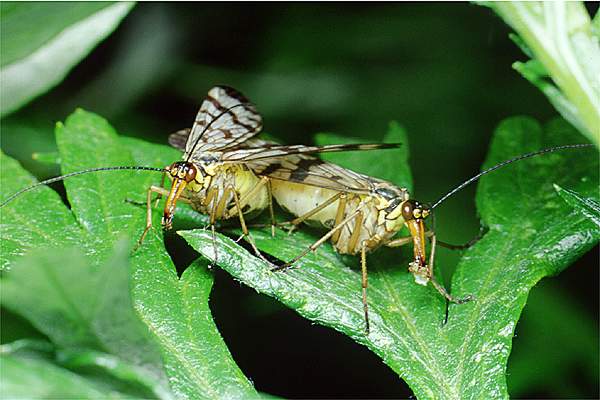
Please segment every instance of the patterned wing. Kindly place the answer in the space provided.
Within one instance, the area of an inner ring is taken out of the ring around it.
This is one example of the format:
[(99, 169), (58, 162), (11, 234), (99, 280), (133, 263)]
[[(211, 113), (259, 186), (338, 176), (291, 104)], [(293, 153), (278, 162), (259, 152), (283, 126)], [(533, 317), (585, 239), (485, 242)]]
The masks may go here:
[[(210, 90), (202, 104), (186, 141), (184, 159), (194, 159), (196, 155), (208, 152), (219, 152), (231, 148), (235, 148), (259, 132), (262, 128), (262, 119), (254, 107), (242, 94), (231, 88), (224, 86), (216, 86)], [(175, 133), (181, 139), (185, 134)], [(175, 140), (177, 148), (179, 141)]]
[(174, 147), (180, 150), (185, 151), (187, 141), (191, 131), (191, 128), (187, 128), (178, 131), (169, 135), (168, 140), (169, 144)]
[(291, 155), (346, 151), (370, 150), (396, 148), (401, 144), (347, 144), (319, 146), (293, 145), (278, 145), (269, 142), (253, 140), (251, 147), (256, 148), (246, 148), (224, 154), (222, 160), (225, 162), (236, 162), (236, 163), (273, 158), (286, 157)]
[(360, 174), (331, 163), (323, 161), (315, 157), (303, 154), (296, 154), (283, 157), (263, 159), (249, 162), (246, 165), (254, 171), (258, 176), (267, 176), (274, 179), (298, 183), (340, 191), (364, 194), (370, 193), (374, 190), (377, 179)]

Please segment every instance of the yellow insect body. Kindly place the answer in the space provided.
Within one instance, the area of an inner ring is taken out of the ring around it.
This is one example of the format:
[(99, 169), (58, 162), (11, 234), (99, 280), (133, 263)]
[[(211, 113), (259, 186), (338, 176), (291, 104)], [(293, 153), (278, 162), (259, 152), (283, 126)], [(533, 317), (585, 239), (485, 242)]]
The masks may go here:
[[(311, 251), (315, 251), (325, 241), (330, 240), (338, 253), (354, 255), (360, 254), (362, 275), (363, 303), (367, 333), (369, 329), (367, 295), (367, 277), (366, 254), (381, 246), (396, 247), (412, 242), (414, 258), (409, 265), (409, 270), (414, 276), (417, 283), (425, 286), (429, 281), (449, 300), (463, 302), (468, 300), (452, 298), (435, 280), (432, 271), (432, 264), (427, 264), (426, 257), (425, 240), (426, 234), (423, 220), (429, 215), (429, 210), (409, 197), (408, 191), (383, 180), (356, 173), (352, 171), (307, 155), (295, 155), (260, 163), (251, 164), (251, 168), (260, 176), (265, 176), (271, 179), (271, 192), (275, 200), (280, 206), (297, 217), (288, 223), (295, 226), (301, 223), (307, 223), (326, 228), (328, 232), (292, 260), (277, 269), (282, 269), (292, 265)], [(393, 238), (405, 225), (411, 234), (405, 237)]]
[(238, 197), (242, 213), (252, 216), (265, 209), (269, 203), (269, 196), (267, 188), (255, 174), (243, 165), (235, 164), (204, 166), (206, 177), (197, 177), (192, 181), (188, 183), (181, 197), (188, 200), (194, 210), (212, 216), (215, 220), (226, 219), (238, 216), (233, 190)]
[[(363, 194), (347, 193), (343, 196), (303, 221), (313, 226), (331, 229), (335, 227), (337, 223), (349, 217), (358, 210), (361, 204), (360, 211), (354, 219), (342, 226), (332, 238), (332, 243), (338, 253), (355, 255), (360, 252), (363, 243), (368, 251), (372, 250), (390, 241), (392, 237), (401, 229), (405, 222), (400, 212), (391, 219), (388, 209), (391, 202), (383, 197)], [(274, 179), (271, 183), (273, 197), (282, 208), (294, 215), (301, 216), (306, 214), (338, 195), (339, 191), (303, 184)], [(408, 200), (408, 193), (403, 190), (404, 200)]]

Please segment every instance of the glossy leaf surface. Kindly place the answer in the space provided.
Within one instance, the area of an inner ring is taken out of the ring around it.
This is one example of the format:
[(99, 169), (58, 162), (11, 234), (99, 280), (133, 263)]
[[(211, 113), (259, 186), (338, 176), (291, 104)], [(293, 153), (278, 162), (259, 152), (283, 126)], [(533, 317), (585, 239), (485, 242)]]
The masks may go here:
[[(507, 398), (505, 373), (513, 332), (530, 289), (544, 276), (556, 274), (599, 241), (600, 232), (592, 222), (566, 205), (553, 189), (553, 184), (568, 185), (585, 196), (597, 198), (598, 166), (595, 150), (556, 153), (515, 164), (483, 178), (477, 191), (477, 204), (483, 223), (491, 229), (479, 242), (465, 253), (452, 280), (452, 294), (459, 296), (471, 293), (478, 300), (464, 305), (449, 305), (448, 323), (443, 324), (446, 304), (433, 288), (416, 285), (406, 269), (410, 249), (380, 250), (369, 257), (369, 297), (372, 332), (366, 337), (362, 314), (360, 273), (356, 261), (336, 255), (328, 244), (298, 262), (297, 267), (282, 273), (271, 272), (268, 265), (252, 256), (229, 239), (218, 236), (218, 263), (236, 278), (260, 291), (276, 298), (305, 317), (338, 330), (374, 351), (409, 384), (419, 398)], [(576, 132), (563, 121), (555, 120), (543, 127), (530, 118), (510, 118), (499, 125), (485, 167), (526, 152), (554, 145), (581, 141)], [(259, 247), (280, 260), (289, 261), (318, 237), (305, 231), (290, 235), (279, 231), (274, 239), (265, 231), (252, 233)], [(179, 232), (191, 245), (208, 258), (214, 257), (210, 234), (202, 230)]]
[[(25, 194), (2, 208), (2, 264), (5, 270), (2, 280), (3, 304), (24, 317), (45, 334), (63, 354), (70, 351), (70, 360), (92, 362), (94, 352), (116, 357), (138, 374), (137, 381), (142, 386), (150, 384), (154, 397), (169, 398), (175, 395), (182, 398), (234, 398), (256, 396), (256, 392), (232, 360), (212, 320), (208, 306), (212, 277), (202, 264), (192, 265), (179, 280), (174, 266), (164, 247), (160, 227), (150, 232), (142, 247), (129, 256), (131, 249), (145, 226), (145, 209), (124, 200), (144, 201), (147, 187), (160, 181), (160, 173), (119, 171), (87, 174), (65, 180), (69, 210), (53, 190), (43, 187)], [(177, 150), (132, 139), (121, 139), (105, 120), (79, 109), (55, 129), (63, 173), (99, 166), (142, 165), (161, 167), (181, 157)], [(13, 160), (2, 154), (2, 199), (34, 180)], [(34, 254), (22, 256), (34, 249)]]

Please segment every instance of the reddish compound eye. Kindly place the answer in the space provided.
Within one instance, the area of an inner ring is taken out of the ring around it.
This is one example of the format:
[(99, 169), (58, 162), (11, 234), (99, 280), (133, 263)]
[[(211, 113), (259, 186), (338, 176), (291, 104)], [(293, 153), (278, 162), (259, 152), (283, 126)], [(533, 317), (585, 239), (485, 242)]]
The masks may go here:
[(188, 183), (194, 180), (197, 174), (197, 170), (195, 166), (191, 164), (188, 164), (186, 167), (186, 177), (185, 179)]
[(414, 219), (413, 211), (414, 209), (414, 202), (410, 200), (406, 200), (402, 206), (402, 216), (405, 221), (411, 220)]

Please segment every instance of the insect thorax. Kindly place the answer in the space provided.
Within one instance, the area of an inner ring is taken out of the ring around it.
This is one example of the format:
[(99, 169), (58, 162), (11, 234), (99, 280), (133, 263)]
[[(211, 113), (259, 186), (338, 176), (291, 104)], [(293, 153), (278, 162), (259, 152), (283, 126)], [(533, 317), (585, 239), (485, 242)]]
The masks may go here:
[(185, 196), (190, 199), (192, 207), (197, 211), (209, 214), (218, 208), (217, 219), (228, 219), (238, 215), (235, 206), (234, 189), (241, 204), (242, 211), (244, 214), (262, 211), (268, 206), (268, 192), (266, 186), (259, 186), (260, 178), (243, 165), (235, 164), (212, 163), (205, 165), (196, 163), (197, 167), (204, 172), (204, 179), (200, 182), (196, 181), (188, 185)]

